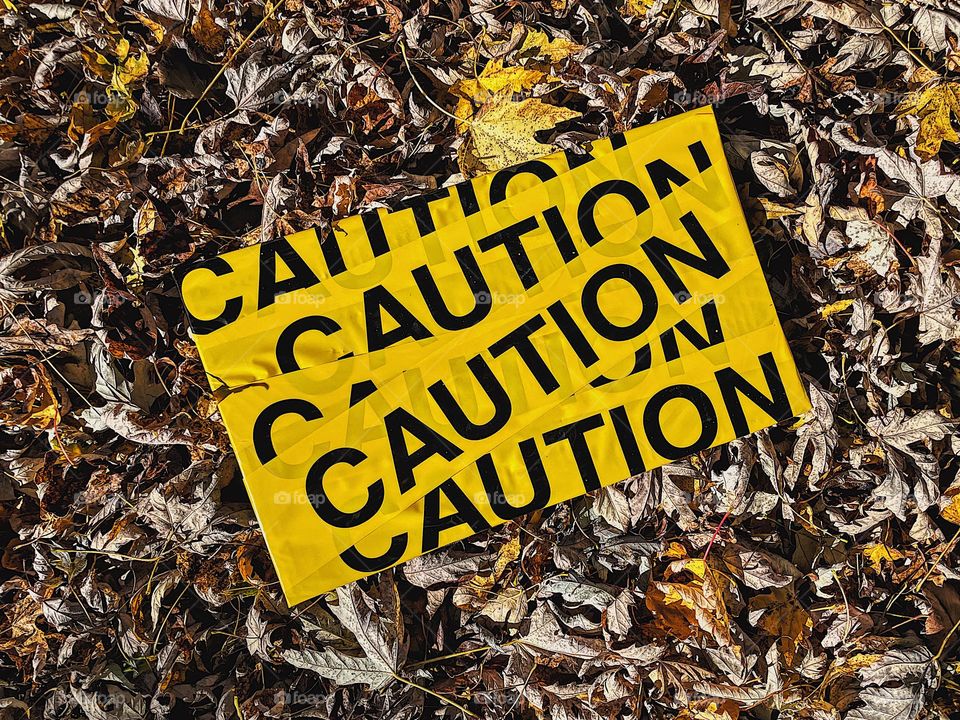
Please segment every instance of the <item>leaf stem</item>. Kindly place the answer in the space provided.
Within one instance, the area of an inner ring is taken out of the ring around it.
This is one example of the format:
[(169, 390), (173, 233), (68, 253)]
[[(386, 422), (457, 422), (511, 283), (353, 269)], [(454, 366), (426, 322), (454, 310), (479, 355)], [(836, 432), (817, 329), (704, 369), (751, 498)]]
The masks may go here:
[(280, 5), (279, 1), (275, 4), (268, 2), (268, 11), (260, 21), (241, 42), (226, 61), (222, 64), (220, 68), (191, 107), (186, 113), (177, 134), (182, 134), (185, 130), (189, 118), (203, 100), (231, 63), (246, 46), (254, 36), (273, 15)]
[(476, 718), (478, 716), (454, 701), (444, 696), (401, 676), (392, 672), (392, 676), (397, 680), (432, 696), (444, 703), (456, 708), (466, 715)]

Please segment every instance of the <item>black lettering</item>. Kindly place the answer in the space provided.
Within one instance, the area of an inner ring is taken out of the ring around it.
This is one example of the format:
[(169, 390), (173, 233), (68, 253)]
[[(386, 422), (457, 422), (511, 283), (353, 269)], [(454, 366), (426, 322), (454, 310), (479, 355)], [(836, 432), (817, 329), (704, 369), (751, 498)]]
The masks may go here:
[(377, 388), (373, 381), (366, 379), (354, 384), (351, 388), (349, 403), (349, 407), (353, 407), (376, 392)]
[(545, 433), (543, 437), (546, 445), (554, 444), (565, 440), (569, 442), (576, 464), (586, 491), (593, 491), (601, 488), (598, 474), (584, 433), (604, 426), (604, 421), (601, 415), (597, 414), (582, 419)]
[(291, 398), (273, 403), (260, 412), (254, 424), (253, 431), (253, 438), (254, 448), (259, 462), (264, 465), (278, 456), (274, 447), (271, 434), (274, 423), (281, 417), (288, 414), (295, 414), (308, 421), (316, 420), (323, 417), (321, 411), (314, 405), (305, 399)]
[[(453, 460), (463, 452), (460, 448), (402, 408), (396, 408), (385, 416), (384, 421), (400, 491), (404, 493), (413, 488), (416, 483), (413, 471), (418, 466), (434, 455), (439, 455), (448, 461)], [(407, 446), (405, 430), (422, 442), (421, 447), (411, 453)]]
[(411, 271), (432, 316), (441, 328), (452, 331), (465, 329), (477, 324), (486, 317), (493, 304), (485, 301), (490, 295), (490, 289), (469, 246), (465, 246), (453, 252), (469, 288), (473, 295), (473, 308), (463, 315), (455, 315), (450, 311), (427, 265), (420, 266)]
[(685, 265), (715, 278), (720, 278), (729, 271), (728, 265), (692, 211), (681, 217), (681, 222), (696, 245), (701, 255), (699, 256), (652, 235), (641, 247), (655, 267), (670, 290), (678, 299), (681, 304), (689, 299), (691, 295), (668, 258), (672, 258)]
[(535, 217), (531, 217), (513, 224), (478, 241), (478, 247), (485, 252), (500, 245), (505, 246), (509, 257), (525, 289), (529, 289), (537, 284), (539, 280), (519, 237), (534, 230), (540, 225)]
[(382, 555), (370, 557), (363, 554), (354, 545), (339, 554), (345, 565), (358, 572), (371, 573), (386, 569), (400, 561), (406, 549), (407, 543), (407, 533), (404, 532), (392, 538), (389, 548)]
[[(716, 437), (718, 429), (717, 415), (709, 398), (704, 391), (692, 385), (680, 384), (662, 389), (651, 398), (644, 409), (643, 424), (645, 433), (650, 444), (659, 455), (669, 460), (676, 460), (709, 447)], [(660, 419), (663, 408), (668, 401), (681, 397), (693, 404), (700, 415), (701, 435), (689, 445), (677, 446), (668, 441), (664, 435)]]
[(642, 455), (625, 407), (621, 405), (610, 410), (609, 412), (618, 441), (629, 471), (632, 477), (646, 471)]
[(688, 321), (684, 319), (662, 333), (660, 338), (666, 360), (670, 361), (680, 358), (680, 353), (676, 335), (677, 331), (682, 335), (698, 350), (703, 350), (709, 347), (722, 343), (724, 340), (722, 328), (720, 324), (716, 304), (711, 300), (701, 307), (706, 330), (706, 337), (702, 336)]
[(479, 425), (468, 419), (443, 381), (438, 381), (430, 386), (428, 390), (452, 426), (461, 437), (468, 440), (480, 440), (491, 436), (504, 427), (510, 418), (512, 409), (509, 395), (481, 355), (477, 355), (467, 361), (467, 365), (493, 405), (494, 411), (491, 419)]
[[(626, 341), (637, 337), (647, 330), (656, 317), (659, 305), (656, 293), (651, 283), (639, 269), (633, 266), (621, 263), (616, 263), (603, 268), (595, 273), (585, 284), (582, 292), (581, 303), (585, 316), (598, 334), (607, 339), (617, 341)], [(601, 311), (599, 301), (599, 292), (605, 283), (615, 279), (625, 280), (636, 290), (642, 306), (641, 311), (636, 320), (624, 326), (614, 324)]]
[(490, 346), (489, 350), (495, 359), (511, 349), (516, 349), (518, 353), (545, 393), (549, 394), (559, 388), (559, 383), (529, 338), (532, 333), (544, 327), (547, 322), (538, 314)]
[(599, 361), (599, 357), (590, 344), (587, 338), (561, 301), (555, 301), (547, 310), (585, 367), (589, 367)]
[[(490, 525), (453, 479), (449, 478), (428, 493), (424, 498), (422, 552), (428, 552), (440, 546), (439, 535), (442, 531), (467, 523), (474, 532), (480, 532), (490, 528)], [(455, 508), (455, 512), (440, 517), (440, 493), (444, 494)]]
[(649, 203), (641, 189), (633, 183), (625, 180), (616, 179), (601, 182), (586, 192), (580, 203), (578, 209), (578, 220), (581, 232), (585, 240), (590, 246), (594, 246), (603, 239), (596, 222), (595, 211), (599, 200), (611, 194), (616, 194), (626, 198), (637, 216), (649, 209)]
[(472, 181), (469, 180), (456, 184), (457, 193), (464, 215), (468, 217), (479, 212), (480, 208), (475, 189)]
[[(633, 369), (624, 377), (628, 377), (648, 369), (651, 367), (652, 355), (649, 343), (635, 351), (634, 362)], [(615, 381), (617, 379), (601, 375), (590, 382), (591, 387), (598, 388)]]
[(449, 188), (439, 188), (429, 193), (402, 200), (396, 206), (401, 209), (411, 209), (421, 237), (428, 235), (436, 230), (435, 223), (428, 205), (439, 199), (448, 197), (450, 193)]
[(706, 149), (701, 141), (697, 141), (687, 147), (694, 161), (699, 172), (703, 173), (712, 166), (712, 162)]
[(309, 331), (319, 331), (328, 336), (340, 330), (340, 325), (332, 319), (324, 316), (307, 316), (293, 322), (283, 330), (277, 341), (276, 356), (281, 373), (289, 373), (301, 369), (295, 355), (295, 344), (301, 335)]
[(776, 422), (792, 417), (792, 412), (787, 394), (774, 357), (772, 353), (768, 352), (758, 357), (771, 397), (766, 396), (732, 368), (725, 368), (715, 372), (727, 412), (731, 419), (735, 433), (740, 436), (750, 432), (739, 396), (740, 392)]
[(362, 507), (350, 513), (335, 507), (327, 495), (323, 484), (326, 473), (336, 464), (345, 464), (355, 467), (367, 458), (366, 454), (355, 448), (348, 447), (329, 451), (317, 459), (308, 472), (306, 479), (306, 491), (309, 502), (319, 517), (333, 527), (342, 528), (356, 527), (371, 519), (382, 506), (385, 494), (383, 479), (378, 479), (367, 487), (368, 496)]
[(578, 257), (579, 253), (572, 239), (567, 226), (559, 210), (554, 205), (545, 210), (543, 214), (547, 225), (565, 263), (569, 263)]
[(535, 440), (525, 439), (519, 443), (519, 448), (530, 479), (533, 495), (530, 501), (522, 505), (513, 505), (509, 500), (490, 454), (486, 454), (478, 458), (476, 463), (491, 509), (500, 519), (508, 521), (527, 513), (546, 507), (550, 498), (551, 490)]
[[(196, 318), (184, 302), (184, 308), (189, 320), (191, 329), (195, 335), (204, 335), (221, 328), (235, 321), (241, 314), (243, 302), (242, 297), (229, 298), (225, 303), (223, 311), (215, 318), (205, 320)], [(232, 273), (233, 269), (223, 257), (215, 257), (191, 265), (179, 278), (181, 288), (187, 275), (198, 270), (206, 270), (218, 277), (223, 277)]]
[[(260, 266), (258, 294), (258, 308), (263, 309), (273, 304), (277, 296), (317, 284), (319, 279), (284, 236), (274, 241), (260, 244), (259, 261)], [(276, 261), (278, 255), (293, 275), (281, 282), (276, 280)]]
[(557, 176), (556, 172), (547, 164), (538, 160), (532, 160), (512, 167), (506, 168), (496, 172), (491, 182), (489, 196), (491, 204), (499, 203), (506, 199), (508, 183), (516, 176), (522, 174), (532, 174), (545, 182)]
[(346, 271), (343, 255), (337, 239), (335, 230), (330, 230), (324, 239), (319, 244), (330, 277), (334, 277)]
[(689, 178), (677, 169), (668, 163), (660, 159), (655, 160), (646, 164), (646, 168), (652, 182), (659, 198), (663, 199), (673, 192), (671, 183), (679, 187), (689, 182)]
[(389, 244), (384, 231), (379, 211), (373, 210), (365, 212), (360, 215), (367, 234), (368, 238), (374, 257), (378, 257), (387, 254), (390, 250)]
[[(363, 296), (366, 322), (368, 352), (376, 351), (397, 343), (406, 338), (421, 340), (431, 337), (432, 333), (382, 285), (378, 285), (365, 291)], [(386, 311), (397, 323), (397, 327), (384, 334), (381, 310)]]

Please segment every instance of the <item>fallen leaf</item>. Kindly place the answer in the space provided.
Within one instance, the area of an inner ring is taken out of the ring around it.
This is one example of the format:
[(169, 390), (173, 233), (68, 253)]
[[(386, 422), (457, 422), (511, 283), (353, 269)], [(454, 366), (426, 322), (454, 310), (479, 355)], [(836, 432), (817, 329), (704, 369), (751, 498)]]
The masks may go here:
[(960, 82), (944, 81), (921, 90), (912, 92), (897, 106), (897, 113), (901, 115), (914, 115), (918, 118), (920, 125), (916, 148), (917, 152), (925, 161), (938, 154), (944, 141), (954, 143), (958, 142), (958, 136), (952, 122), (954, 115), (960, 120)]
[(560, 122), (581, 116), (579, 112), (565, 108), (549, 105), (537, 98), (527, 99), (515, 102), (505, 97), (498, 97), (480, 108), (464, 125), (469, 139), (462, 147), (459, 156), (461, 168), (466, 175), (470, 176), (483, 172), (491, 172), (536, 158), (553, 150), (554, 146), (537, 141), (534, 136), (537, 131), (551, 129)]

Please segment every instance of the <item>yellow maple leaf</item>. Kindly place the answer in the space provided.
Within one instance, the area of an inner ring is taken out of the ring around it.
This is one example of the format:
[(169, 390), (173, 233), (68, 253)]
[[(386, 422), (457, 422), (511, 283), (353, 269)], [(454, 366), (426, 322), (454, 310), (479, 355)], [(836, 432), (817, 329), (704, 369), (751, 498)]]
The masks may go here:
[(149, 68), (149, 61), (146, 53), (141, 51), (138, 55), (125, 55), (123, 62), (117, 65), (116, 69), (119, 80), (125, 85), (141, 80), (147, 75)]
[(951, 496), (949, 501), (940, 512), (942, 518), (956, 525), (960, 525), (960, 493)]
[(464, 124), (469, 139), (461, 147), (459, 155), (460, 166), (465, 175), (471, 176), (484, 172), (491, 172), (537, 158), (554, 150), (555, 146), (538, 142), (534, 137), (535, 132), (552, 128), (562, 121), (581, 116), (577, 111), (547, 104), (535, 97), (515, 102), (504, 96), (498, 96), (485, 104)]
[(476, 77), (462, 80), (456, 83), (450, 91), (462, 98), (461, 103), (471, 101), (477, 105), (487, 102), (495, 95), (503, 93), (518, 93), (530, 90), (538, 83), (551, 78), (541, 71), (520, 66), (510, 66), (504, 67), (501, 59), (496, 59), (489, 62)]
[(852, 305), (854, 301), (851, 299), (843, 299), (827, 305), (821, 309), (821, 317), (825, 319), (837, 313), (844, 311)]
[(813, 627), (813, 619), (791, 591), (780, 588), (766, 594), (756, 596), (750, 599), (749, 606), (752, 619), (753, 613), (762, 612), (755, 624), (769, 636), (780, 639), (780, 646), (784, 659), (788, 666), (792, 666), (801, 645), (809, 636)]
[(644, 17), (646, 14), (654, 4), (654, 0), (627, 0), (623, 8), (624, 15), (631, 17)]
[(545, 58), (552, 62), (557, 62), (582, 49), (584, 46), (560, 36), (551, 40), (543, 31), (527, 28), (523, 43), (517, 52), (520, 57), (536, 57)]
[[(672, 561), (664, 573), (664, 581), (652, 582), (645, 599), (647, 607), (654, 616), (654, 626), (662, 632), (680, 639), (684, 639), (693, 635), (713, 637), (719, 644), (727, 645), (731, 643), (729, 614), (727, 609), (733, 602), (728, 578), (716, 572), (700, 558), (688, 558)], [(686, 575), (688, 579), (684, 582), (680, 575)]]
[(909, 94), (897, 107), (897, 113), (902, 116), (908, 114), (917, 116), (919, 123), (919, 131), (917, 140), (916, 153), (926, 161), (938, 153), (943, 141), (956, 143), (960, 139), (952, 124), (952, 116), (960, 117), (960, 82), (943, 82)]
[(883, 570), (883, 563), (888, 562), (891, 566), (897, 560), (905, 558), (902, 552), (896, 549), (888, 546), (882, 543), (872, 543), (863, 549), (862, 553), (864, 557), (878, 574)]

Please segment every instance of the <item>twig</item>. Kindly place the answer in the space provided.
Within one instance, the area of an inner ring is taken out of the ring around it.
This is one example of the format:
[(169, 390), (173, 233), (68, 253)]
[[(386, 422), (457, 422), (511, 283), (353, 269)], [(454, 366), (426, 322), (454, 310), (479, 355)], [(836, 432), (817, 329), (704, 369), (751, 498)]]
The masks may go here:
[(918, 583), (914, 590), (915, 593), (919, 593), (926, 581), (946, 554), (946, 553), (950, 551), (960, 536), (960, 527), (958, 529), (950, 540), (945, 546), (923, 577)]
[(222, 64), (220, 68), (185, 115), (178, 132), (180, 134), (184, 133), (189, 118), (223, 74), (228, 67), (232, 62), (246, 46), (254, 36), (273, 15), (280, 5), (279, 1), (277, 4), (268, 3), (268, 11), (260, 21), (241, 42), (226, 61)]
[(894, 40), (919, 64), (935, 75), (940, 75), (935, 71), (918, 55), (906, 44), (898, 36), (875, 11), (871, 9), (870, 12), (873, 17)]
[[(475, 648), (432, 658), (409, 665), (408, 667), (413, 669), (455, 658), (478, 653), (493, 649), (488, 646)], [(509, 646), (520, 642), (519, 638), (503, 643), (501, 647)]]
[(399, 675), (395, 673), (391, 673), (394, 678), (399, 681), (418, 689), (459, 710), (468, 716), (476, 718), (478, 716), (454, 701), (444, 696)]
[(403, 59), (411, 78), (414, 84), (429, 103), (435, 108), (445, 115), (451, 118), (457, 122), (463, 122), (471, 126), (473, 122), (469, 119), (461, 119), (454, 115), (434, 101), (419, 83), (412, 70), (405, 48), (405, 44), (401, 38), (398, 43), (400, 47)]

